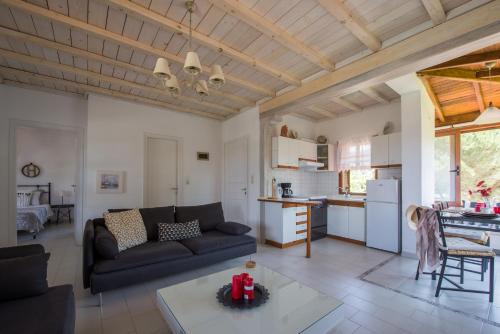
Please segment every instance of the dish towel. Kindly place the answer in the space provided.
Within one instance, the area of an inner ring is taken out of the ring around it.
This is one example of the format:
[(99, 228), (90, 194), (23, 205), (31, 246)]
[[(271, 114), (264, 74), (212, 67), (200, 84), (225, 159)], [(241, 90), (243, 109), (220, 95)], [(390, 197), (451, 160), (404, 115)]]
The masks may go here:
[(417, 255), (420, 261), (418, 271), (422, 273), (426, 264), (431, 272), (435, 270), (440, 265), (439, 250), (440, 246), (439, 235), (439, 224), (436, 210), (430, 208), (420, 207), (420, 216), (416, 234), (416, 249)]

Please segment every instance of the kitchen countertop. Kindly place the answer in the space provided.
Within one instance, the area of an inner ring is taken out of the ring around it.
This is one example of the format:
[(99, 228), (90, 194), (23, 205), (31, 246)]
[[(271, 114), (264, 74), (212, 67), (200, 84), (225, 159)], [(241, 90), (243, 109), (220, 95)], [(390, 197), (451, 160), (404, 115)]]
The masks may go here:
[(280, 198), (264, 197), (260, 197), (256, 199), (259, 201), (268, 202), (279, 203), (298, 204), (307, 205), (309, 206), (321, 204), (321, 202), (316, 201), (312, 201), (300, 199), (288, 198)]
[(331, 200), (348, 201), (359, 202), (363, 202), (365, 201), (365, 197), (361, 196), (354, 196), (346, 197), (343, 195), (330, 195), (326, 197), (328, 198), (326, 199)]

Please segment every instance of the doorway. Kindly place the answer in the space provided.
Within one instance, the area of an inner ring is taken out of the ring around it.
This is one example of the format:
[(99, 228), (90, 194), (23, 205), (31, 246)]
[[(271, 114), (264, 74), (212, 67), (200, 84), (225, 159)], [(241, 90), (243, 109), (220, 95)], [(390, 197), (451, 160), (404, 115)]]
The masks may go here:
[(9, 222), (9, 239), (12, 244), (21, 244), (53, 239), (68, 235), (73, 236), (77, 244), (81, 242), (83, 227), (83, 189), (79, 186), (83, 184), (84, 144), (84, 129), (32, 121), (10, 120), (9, 156)]
[(223, 206), (225, 219), (228, 221), (235, 221), (243, 224), (247, 224), (248, 210), (248, 137), (243, 137), (224, 143), (224, 195)]
[(145, 140), (145, 159), (144, 188), (144, 207), (176, 206), (182, 204), (182, 194), (181, 179), (180, 175), (182, 170), (181, 164), (181, 144), (178, 138), (155, 135), (146, 135)]

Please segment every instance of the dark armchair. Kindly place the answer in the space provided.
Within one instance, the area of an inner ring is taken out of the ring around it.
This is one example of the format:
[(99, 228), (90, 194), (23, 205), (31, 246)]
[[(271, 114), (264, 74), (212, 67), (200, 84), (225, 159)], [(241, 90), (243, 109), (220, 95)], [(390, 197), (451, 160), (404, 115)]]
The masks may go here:
[(73, 334), (75, 329), (75, 303), (73, 289), (71, 285), (48, 287), (46, 278), (47, 272), (47, 263), (49, 256), (41, 245), (28, 245), (14, 247), (0, 248), (0, 313), (1, 333), (5, 334), (16, 333), (29, 333)]

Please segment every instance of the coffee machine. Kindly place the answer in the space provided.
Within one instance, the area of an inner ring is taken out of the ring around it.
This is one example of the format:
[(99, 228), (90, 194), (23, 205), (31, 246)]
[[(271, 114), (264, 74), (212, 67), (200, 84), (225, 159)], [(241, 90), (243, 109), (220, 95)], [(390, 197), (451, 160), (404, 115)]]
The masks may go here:
[(283, 198), (290, 198), (293, 196), (293, 192), (291, 188), (291, 183), (280, 183), (279, 185), (281, 189), (281, 194)]

